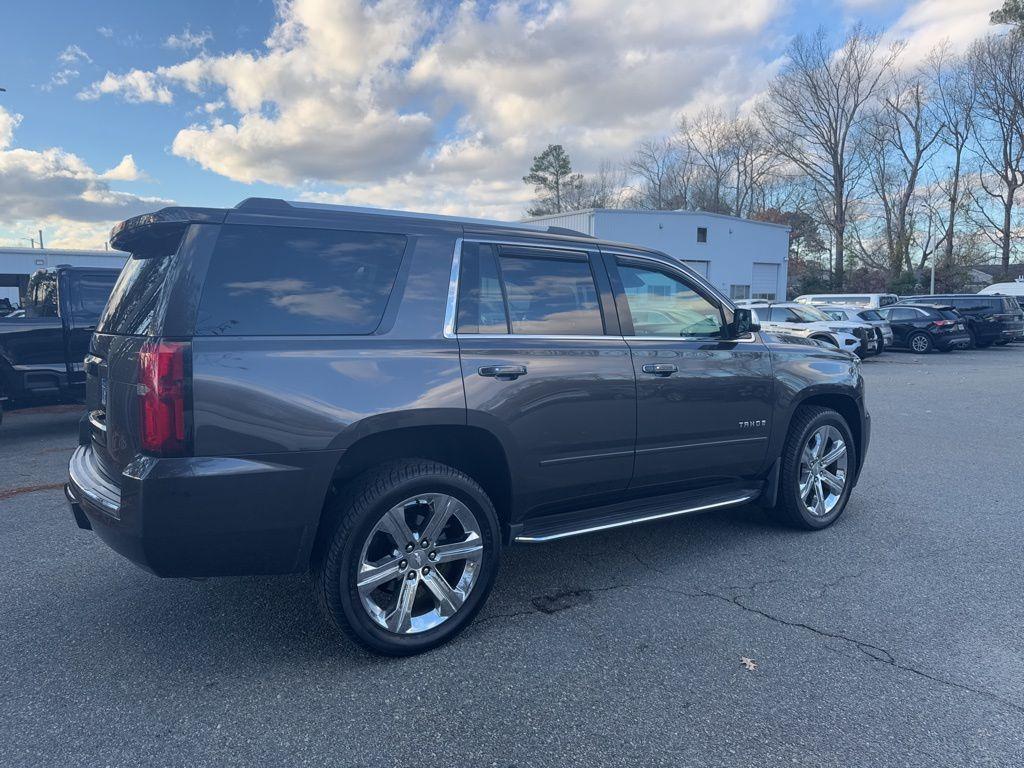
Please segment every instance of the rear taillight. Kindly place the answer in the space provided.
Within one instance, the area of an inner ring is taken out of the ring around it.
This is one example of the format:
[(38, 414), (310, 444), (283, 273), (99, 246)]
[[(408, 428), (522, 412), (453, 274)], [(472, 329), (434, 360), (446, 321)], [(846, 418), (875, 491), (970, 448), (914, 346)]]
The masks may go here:
[(186, 342), (159, 341), (146, 343), (139, 352), (139, 366), (138, 387), (140, 414), (141, 447), (144, 452), (160, 456), (181, 456), (187, 453), (187, 382), (190, 344)]
[(949, 320), (934, 320), (934, 325), (938, 327), (952, 326), (955, 325), (955, 321)]

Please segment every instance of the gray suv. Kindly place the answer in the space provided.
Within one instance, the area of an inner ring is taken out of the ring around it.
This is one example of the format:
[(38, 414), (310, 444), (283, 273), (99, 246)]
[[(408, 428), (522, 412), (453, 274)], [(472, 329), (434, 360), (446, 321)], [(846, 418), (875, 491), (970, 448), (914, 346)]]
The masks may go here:
[(182, 577), (310, 572), (319, 604), (333, 624), (373, 651), (396, 655), (420, 652), (448, 640), (472, 620), (494, 584), (504, 544), (545, 541), (657, 519), (757, 502), (793, 526), (822, 529), (841, 516), (860, 472), (871, 432), (858, 360), (847, 353), (760, 333), (750, 316), (681, 264), (658, 252), (596, 240), (570, 230), (249, 198), (233, 209), (168, 208), (123, 222), (112, 231), (112, 246), (132, 253), (99, 321), (86, 362), (87, 406), (65, 491), (79, 527), (92, 530), (113, 549), (159, 576)]

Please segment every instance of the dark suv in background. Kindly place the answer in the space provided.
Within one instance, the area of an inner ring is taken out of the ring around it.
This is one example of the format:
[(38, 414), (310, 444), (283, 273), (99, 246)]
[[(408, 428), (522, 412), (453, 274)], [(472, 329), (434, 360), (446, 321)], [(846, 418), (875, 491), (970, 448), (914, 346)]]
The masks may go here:
[(312, 572), (315, 594), (330, 622), (378, 653), (413, 654), (447, 640), (473, 619), (494, 583), (503, 544), (544, 541), (661, 518), (758, 502), (794, 526), (820, 530), (840, 517), (860, 473), (870, 434), (859, 361), (844, 352), (760, 334), (747, 310), (738, 309), (700, 277), (664, 254), (605, 242), (566, 230), (253, 199), (231, 209), (170, 208), (123, 222), (112, 233), (112, 245), (132, 254), (103, 313), (86, 362), (88, 407), (66, 490), (76, 520), (125, 556), (162, 577)]
[(1014, 297), (1005, 296), (966, 294), (942, 294), (930, 296), (912, 296), (903, 298), (900, 303), (933, 305), (938, 304), (953, 307), (965, 320), (972, 347), (985, 348), (994, 344), (1003, 345), (1020, 338), (1024, 337), (1024, 314)]
[(885, 307), (876, 311), (888, 321), (892, 329), (894, 346), (906, 348), (918, 353), (924, 354), (936, 350), (947, 352), (956, 348), (965, 348), (970, 346), (971, 338), (967, 330), (966, 321), (952, 306), (940, 304), (928, 304), (906, 305), (899, 304)]

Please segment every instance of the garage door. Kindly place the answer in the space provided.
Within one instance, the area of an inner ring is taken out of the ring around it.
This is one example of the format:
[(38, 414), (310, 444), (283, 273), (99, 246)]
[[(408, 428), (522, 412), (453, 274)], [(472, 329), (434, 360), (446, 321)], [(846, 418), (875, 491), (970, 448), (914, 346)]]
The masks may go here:
[(777, 292), (779, 271), (779, 264), (754, 263), (753, 267), (751, 287), (751, 299), (778, 300)]
[(683, 263), (688, 267), (693, 270), (706, 279), (709, 277), (709, 261), (697, 261), (683, 260)]

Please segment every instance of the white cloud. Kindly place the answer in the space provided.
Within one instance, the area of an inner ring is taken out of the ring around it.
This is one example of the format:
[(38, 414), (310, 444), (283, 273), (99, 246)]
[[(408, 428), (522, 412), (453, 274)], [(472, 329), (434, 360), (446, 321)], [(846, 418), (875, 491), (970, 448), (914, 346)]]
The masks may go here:
[(39, 151), (12, 147), (14, 131), (22, 120), (22, 115), (8, 113), (0, 106), (0, 229), (14, 230), (63, 227), (65, 242), (70, 242), (75, 232), (83, 236), (87, 233), (109, 228), (114, 222), (142, 212), (167, 205), (169, 201), (156, 198), (144, 198), (130, 193), (112, 190), (108, 182), (136, 180), (142, 176), (131, 155), (126, 155), (115, 167), (104, 173), (98, 173), (78, 156), (59, 148), (50, 148)]
[(135, 181), (145, 178), (145, 174), (138, 168), (132, 154), (126, 154), (116, 166), (99, 175), (98, 178), (109, 181)]
[(179, 35), (170, 34), (164, 43), (164, 47), (185, 51), (197, 49), (201, 50), (205, 48), (206, 43), (213, 39), (213, 33), (208, 29), (197, 32), (192, 32), (191, 28), (187, 26)]
[(70, 44), (58, 56), (58, 60), (66, 64), (72, 64), (79, 61), (84, 61), (88, 63), (92, 63), (92, 59), (82, 48), (74, 44)]
[[(176, 92), (199, 99), (172, 141), (172, 152), (220, 175), (243, 182), (262, 181), (297, 187), (302, 195), (348, 202), (508, 217), (520, 215), (531, 191), (519, 181), (534, 155), (550, 142), (565, 144), (578, 170), (592, 171), (602, 159), (620, 160), (629, 155), (639, 139), (669, 131), (680, 116), (709, 105), (744, 109), (759, 94), (779, 63), (777, 57), (786, 40), (778, 25), (792, 9), (788, 0), (752, 0), (709, 7), (703, 0), (505, 0), (493, 3), (469, 0), (446, 10), (424, 0), (279, 0), (277, 19), (261, 49), (213, 55), (202, 51), (172, 66), (108, 74), (78, 95), (86, 99), (115, 94), (129, 101), (171, 103)], [(984, 32), (991, 0), (913, 0), (889, 34), (911, 38), (911, 53), (946, 36), (964, 42)], [(201, 35), (186, 28), (178, 49), (202, 48)], [(843, 0), (847, 10), (892, 0)]]
[(0, 107), (0, 151), (10, 146), (13, 140), (14, 131), (23, 119), (22, 114), (11, 114)]
[(893, 39), (907, 40), (905, 59), (909, 62), (921, 61), (939, 44), (948, 40), (953, 51), (964, 51), (970, 43), (990, 30), (989, 15), (999, 3), (992, 0), (919, 0), (913, 2), (888, 31), (887, 36)]
[[(602, 159), (623, 157), (639, 137), (665, 131), (695, 99), (740, 102), (750, 98), (766, 76), (753, 48), (784, 6), (784, 0), (754, 0), (708, 13), (699, 0), (666, 3), (659, 0), (567, 0), (557, 3), (512, 0), (489, 7), (469, 1), (448, 13), (416, 1), (296, 0), (280, 3), (278, 20), (260, 51), (197, 56), (170, 67), (108, 75), (79, 94), (83, 99), (117, 93), (128, 100), (170, 103), (174, 87), (208, 98), (210, 117), (179, 129), (171, 151), (221, 175), (244, 182), (263, 181), (311, 188), (328, 182), (347, 186), (341, 197), (363, 203), (408, 203), (417, 208), (474, 210), (491, 215), (519, 215), (530, 191), (518, 181), (532, 158), (549, 140), (563, 142), (584, 171)], [(224, 116), (220, 102), (235, 113)]]
[(45, 91), (51, 91), (55, 88), (65, 85), (77, 78), (80, 74), (78, 70), (70, 68), (65, 68), (57, 71), (51, 76), (51, 80), (39, 87)]
[(111, 28), (104, 26), (100, 26), (95, 29), (100, 35), (106, 38), (113, 38), (114, 32)]
[(157, 73), (134, 69), (122, 75), (107, 72), (103, 79), (94, 83), (77, 94), (77, 98), (84, 100), (94, 100), (105, 94), (121, 94), (125, 100), (133, 103), (152, 102), (168, 104), (173, 101), (172, 91), (160, 82)]

